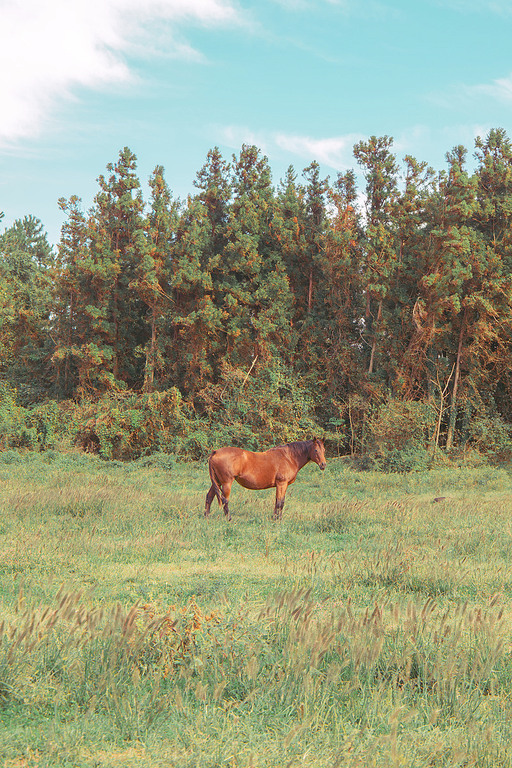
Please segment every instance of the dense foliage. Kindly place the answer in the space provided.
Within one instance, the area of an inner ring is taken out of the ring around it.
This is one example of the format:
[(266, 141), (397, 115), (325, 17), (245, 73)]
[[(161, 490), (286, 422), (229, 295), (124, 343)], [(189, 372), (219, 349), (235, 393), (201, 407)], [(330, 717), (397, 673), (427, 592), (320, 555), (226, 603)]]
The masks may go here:
[(50, 447), (66, 439), (107, 456), (132, 457), (156, 449), (199, 456), (221, 440), (261, 447), (324, 430), (340, 451), (373, 456), (383, 467), (400, 469), (418, 460), (423, 466), (436, 451), (473, 445), (501, 456), (509, 451), (511, 412), (512, 252), (512, 144), (503, 129), (476, 140), (474, 173), (468, 171), (464, 146), (447, 153), (447, 168), (438, 172), (408, 156), (400, 166), (390, 137), (373, 137), (354, 146), (354, 157), (366, 184), (358, 191), (355, 171), (339, 174), (333, 182), (323, 178), (315, 161), (298, 177), (292, 167), (275, 188), (267, 158), (254, 146), (245, 145), (229, 164), (215, 147), (194, 181), (198, 191), (184, 202), (174, 198), (159, 165), (149, 180), (149, 199), (144, 199), (133, 153), (126, 147), (98, 180), (99, 189), (91, 209), (85, 213), (77, 196), (58, 201), (67, 216), (56, 252), (49, 244), (40, 221), (29, 215), (0, 234), (0, 446)]

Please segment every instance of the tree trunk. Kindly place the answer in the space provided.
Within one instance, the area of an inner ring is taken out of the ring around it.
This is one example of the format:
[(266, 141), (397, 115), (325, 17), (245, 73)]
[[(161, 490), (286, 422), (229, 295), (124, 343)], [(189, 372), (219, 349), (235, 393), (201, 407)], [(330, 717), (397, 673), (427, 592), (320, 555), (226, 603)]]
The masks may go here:
[[(375, 356), (377, 343), (377, 334), (375, 330), (373, 337), (371, 350), (370, 361), (368, 370), (368, 374), (373, 373)], [(377, 319), (376, 323), (379, 324), (382, 317), (382, 298), (379, 303), (378, 310)]]
[(151, 323), (151, 339), (149, 348), (146, 353), (146, 361), (143, 391), (148, 392), (152, 392), (154, 387), (155, 358), (156, 338), (156, 305), (153, 308)]
[(454, 380), (451, 399), (449, 423), (446, 442), (446, 450), (452, 449), (454, 436), (457, 413), (457, 397), (460, 378), (460, 364), (462, 355), (464, 335), (465, 333), (465, 318), (464, 316), (460, 331), (455, 370)]
[(312, 309), (313, 286), (313, 266), (311, 266), (309, 275), (308, 298), (308, 312), (310, 313)]

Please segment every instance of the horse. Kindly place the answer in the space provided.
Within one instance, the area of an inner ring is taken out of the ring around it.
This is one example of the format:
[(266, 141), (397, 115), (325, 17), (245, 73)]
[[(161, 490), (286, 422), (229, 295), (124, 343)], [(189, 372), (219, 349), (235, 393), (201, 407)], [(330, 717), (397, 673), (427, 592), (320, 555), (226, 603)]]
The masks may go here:
[(215, 496), (222, 507), (225, 515), (230, 522), (231, 518), (228, 503), (233, 479), (246, 489), (257, 490), (276, 487), (276, 497), (273, 520), (281, 519), (287, 487), (294, 482), (299, 470), (311, 461), (315, 462), (322, 471), (326, 468), (325, 449), (322, 440), (315, 438), (311, 440), (299, 441), (277, 446), (262, 452), (254, 452), (235, 447), (224, 447), (214, 451), (209, 458), (209, 472), (212, 484), (206, 496), (204, 517), (209, 517), (211, 504)]

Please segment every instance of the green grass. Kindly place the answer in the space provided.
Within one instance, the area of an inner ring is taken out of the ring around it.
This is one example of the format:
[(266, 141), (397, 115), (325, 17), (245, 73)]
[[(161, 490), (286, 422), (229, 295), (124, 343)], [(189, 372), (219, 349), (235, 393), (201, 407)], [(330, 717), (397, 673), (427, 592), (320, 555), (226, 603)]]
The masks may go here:
[(3, 766), (153, 766), (208, 768), (224, 766), (486, 766), (512, 766), (512, 481), (504, 468), (465, 468), (399, 475), (352, 472), (342, 460), (331, 460), (325, 473), (307, 466), (288, 491), (282, 523), (272, 523), (273, 491), (250, 492), (235, 486), (231, 498), (233, 521), (227, 524), (216, 505), (208, 522), (203, 516), (204, 498), (209, 485), (206, 464), (180, 464), (163, 455), (125, 465), (89, 457), (0, 453), (0, 670), (0, 759)]

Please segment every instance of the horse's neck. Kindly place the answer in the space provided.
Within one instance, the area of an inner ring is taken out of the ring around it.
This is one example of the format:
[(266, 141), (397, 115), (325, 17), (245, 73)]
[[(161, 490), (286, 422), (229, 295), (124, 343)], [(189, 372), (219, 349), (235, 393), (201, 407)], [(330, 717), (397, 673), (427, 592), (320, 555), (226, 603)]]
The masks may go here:
[(298, 465), (299, 470), (304, 466), (310, 461), (309, 452), (309, 444), (305, 442), (304, 446), (301, 446), (301, 450), (297, 452), (295, 457)]

